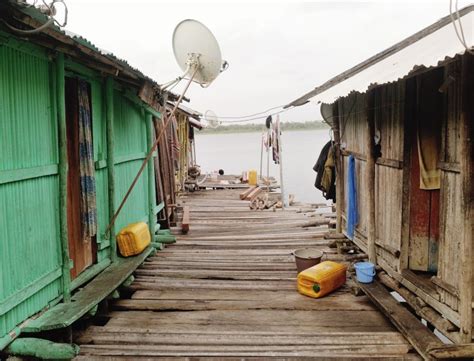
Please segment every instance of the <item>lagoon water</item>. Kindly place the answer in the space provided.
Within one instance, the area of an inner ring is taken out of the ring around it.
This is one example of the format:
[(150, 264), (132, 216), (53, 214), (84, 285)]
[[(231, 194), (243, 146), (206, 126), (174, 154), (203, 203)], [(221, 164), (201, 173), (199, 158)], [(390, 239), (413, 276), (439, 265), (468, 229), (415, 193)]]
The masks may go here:
[[(317, 130), (287, 131), (282, 134), (284, 186), (286, 194), (294, 194), (296, 201), (307, 202), (326, 202), (320, 191), (314, 187), (316, 174), (312, 169), (322, 148), (329, 140), (329, 130)], [(262, 134), (257, 132), (247, 133), (217, 134), (200, 134), (196, 132), (196, 142), (197, 162), (201, 167), (203, 173), (211, 172), (222, 168), (226, 174), (233, 174), (240, 175), (242, 171), (254, 169), (258, 172), (260, 165), (261, 143)], [(270, 175), (279, 180), (279, 167), (273, 163), (270, 153)], [(266, 153), (264, 151), (263, 171), (266, 177)]]

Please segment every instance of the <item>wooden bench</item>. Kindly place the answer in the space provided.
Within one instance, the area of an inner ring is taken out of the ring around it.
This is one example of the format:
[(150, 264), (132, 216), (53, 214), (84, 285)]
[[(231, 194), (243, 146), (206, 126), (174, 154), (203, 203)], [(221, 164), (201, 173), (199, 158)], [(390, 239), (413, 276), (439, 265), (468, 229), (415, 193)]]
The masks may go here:
[(65, 303), (61, 303), (48, 310), (36, 319), (32, 320), (22, 331), (26, 333), (32, 333), (68, 327), (95, 307), (121, 285), (143, 262), (154, 249), (150, 246), (140, 254), (133, 257), (123, 258), (119, 257), (116, 263), (114, 263), (107, 268), (83, 288), (72, 296), (71, 302)]

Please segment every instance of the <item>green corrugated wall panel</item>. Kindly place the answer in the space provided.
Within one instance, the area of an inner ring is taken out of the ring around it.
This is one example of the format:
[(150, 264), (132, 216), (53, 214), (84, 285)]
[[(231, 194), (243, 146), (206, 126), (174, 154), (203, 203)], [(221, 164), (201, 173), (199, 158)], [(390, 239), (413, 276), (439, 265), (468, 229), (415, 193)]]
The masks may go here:
[(56, 124), (52, 121), (52, 111), (50, 93), (49, 64), (47, 60), (38, 58), (4, 46), (0, 50), (0, 99), (1, 103), (0, 112), (0, 132), (2, 141), (0, 149), (0, 170), (18, 169), (57, 163)]
[[(60, 263), (58, 177), (55, 173), (51, 175), (13, 182), (0, 185), (0, 307), (6, 298), (26, 289), (42, 277), (58, 269)], [(0, 54), (0, 171), (9, 171), (57, 164), (57, 131), (50, 85), (50, 76), (51, 66), (46, 57), (25, 53), (7, 46), (1, 46)], [(0, 317), (0, 337), (29, 316), (40, 310), (59, 295), (60, 280), (56, 280)]]
[[(114, 95), (114, 121), (115, 143), (115, 153), (116, 157), (136, 154), (146, 152), (146, 125), (144, 112), (137, 106), (116, 91)], [(116, 222), (116, 227), (117, 231), (128, 224), (140, 221), (147, 221), (148, 213), (148, 199), (147, 172), (145, 171), (141, 176), (120, 214)], [(143, 160), (139, 159), (122, 163), (116, 165), (116, 204), (118, 205), (124, 196), (134, 177), (138, 171)]]
[[(91, 95), (93, 128), (94, 150), (94, 157), (95, 161), (105, 160), (107, 153), (106, 127), (105, 114), (104, 87), (102, 81), (95, 79), (87, 79), (91, 85)], [(107, 168), (105, 168), (96, 170), (96, 197), (98, 224), (98, 233), (97, 240), (99, 244), (104, 241), (103, 237), (109, 220), (108, 193), (108, 185)]]

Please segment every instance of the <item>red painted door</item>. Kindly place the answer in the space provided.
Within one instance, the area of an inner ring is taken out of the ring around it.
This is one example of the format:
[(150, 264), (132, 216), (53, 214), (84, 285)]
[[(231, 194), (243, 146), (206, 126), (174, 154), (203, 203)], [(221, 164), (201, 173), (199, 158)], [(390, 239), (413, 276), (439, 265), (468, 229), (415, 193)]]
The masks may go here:
[(420, 168), (419, 163), (418, 150), (415, 143), (411, 156), (411, 175), (410, 214), (410, 241), (409, 268), (413, 270), (428, 271), (436, 272), (437, 268), (439, 229), (439, 211), (440, 190), (426, 190), (420, 189)]
[(427, 190), (420, 189), (420, 161), (418, 146), (422, 147), (423, 156), (430, 158), (431, 162), (437, 165), (439, 158), (442, 122), (444, 111), (443, 96), (438, 90), (443, 81), (444, 75), (442, 70), (417, 77), (416, 112), (414, 120), (415, 125), (411, 137), (411, 163), (410, 186), (410, 239), (409, 268), (413, 270), (436, 272), (438, 261), (439, 222), (440, 214), (440, 189)]

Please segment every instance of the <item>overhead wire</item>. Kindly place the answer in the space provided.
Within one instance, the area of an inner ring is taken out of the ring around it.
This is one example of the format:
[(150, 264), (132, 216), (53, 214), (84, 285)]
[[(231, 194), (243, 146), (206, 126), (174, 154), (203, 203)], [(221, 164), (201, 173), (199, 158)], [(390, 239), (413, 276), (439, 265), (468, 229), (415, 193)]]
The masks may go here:
[[(283, 109), (277, 112), (271, 113), (270, 114), (268, 113), (264, 115), (256, 117), (246, 119), (228, 120), (223, 120), (219, 122), (221, 123), (225, 123), (229, 124), (234, 123), (242, 123), (255, 120), (266, 119), (267, 117), (276, 115), (284, 113), (288, 111), (293, 108), (286, 108), (288, 109)], [(218, 117), (219, 119), (223, 117)]]
[[(452, 6), (453, 0), (450, 0), (449, 10), (451, 19), (455, 30), (456, 35), (458, 39), (465, 48), (467, 52), (471, 54), (472, 55), (474, 55), (474, 51), (468, 45), (466, 41), (460, 15), (458, 8), (458, 0), (455, 0), (455, 12), (457, 19), (455, 17), (453, 12), (453, 8)], [(456, 19), (458, 23), (458, 25), (456, 25), (456, 24)], [(459, 30), (458, 28), (459, 25)]]
[(279, 105), (265, 110), (257, 113), (247, 115), (239, 116), (221, 116), (218, 118), (229, 119), (243, 119), (257, 116), (262, 115), (271, 111), (280, 108), (282, 108), (286, 105)]
[[(64, 0), (54, 0), (49, 4), (46, 3), (46, 0), (42, 0), (44, 8), (39, 10), (44, 13), (48, 19), (46, 22), (37, 28), (29, 30), (19, 29), (13, 26), (3, 19), (2, 18), (2, 22), (10, 29), (20, 34), (29, 35), (38, 33), (42, 31), (50, 26), (54, 23), (59, 27), (63, 27), (67, 25), (68, 17), (68, 8)], [(64, 7), (64, 19), (62, 23), (61, 23), (55, 18), (56, 12), (55, 4), (62, 3)], [(34, 0), (32, 4), (26, 3), (22, 3), (21, 5), (27, 8), (36, 7), (37, 3), (37, 0)]]

